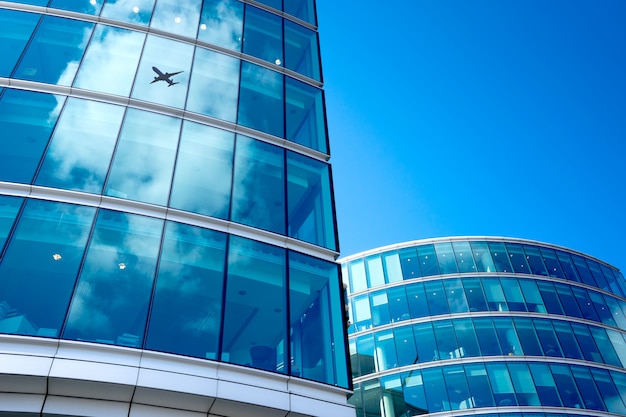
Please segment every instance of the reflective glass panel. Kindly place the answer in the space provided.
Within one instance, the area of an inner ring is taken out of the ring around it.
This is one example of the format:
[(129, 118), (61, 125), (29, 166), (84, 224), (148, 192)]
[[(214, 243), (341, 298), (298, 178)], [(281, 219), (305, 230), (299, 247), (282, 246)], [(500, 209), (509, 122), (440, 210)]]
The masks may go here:
[(471, 395), (471, 400), (472, 406), (479, 407), (492, 407), (496, 405), (493, 397), (493, 393), (491, 387), (484, 364), (475, 363), (477, 364), (469, 364), (464, 366), (468, 385)]
[(372, 316), (368, 294), (364, 294), (364, 295), (353, 298), (352, 303), (353, 307), (354, 323), (357, 331), (365, 330), (372, 327)]
[(404, 280), (407, 280), (415, 278), (420, 277), (420, 270), (418, 261), (416, 251), (414, 247), (410, 247), (408, 248), (404, 248), (399, 251), (399, 256)]
[(413, 415), (423, 414), (427, 412), (427, 403), (424, 391), (424, 385), (422, 376), (419, 370), (410, 371), (410, 374), (403, 374), (404, 378), (404, 401), (407, 406), (414, 411)]
[(558, 391), (553, 377), (547, 364), (539, 363), (530, 363), (529, 366), (535, 385), (538, 394), (542, 405), (547, 406), (553, 406), (558, 407), (562, 406)]
[(559, 343), (551, 323), (549, 320), (543, 319), (533, 319), (533, 321), (536, 331), (544, 352), (546, 356), (559, 357), (564, 357)]
[(605, 278), (609, 286), (611, 292), (624, 297), (624, 293), (622, 289), (619, 285), (613, 273), (613, 270), (606, 265), (600, 264), (600, 267)]
[(510, 263), (508, 255), (505, 248), (504, 243), (491, 242), (488, 244), (492, 257), (492, 259), (495, 265), (497, 272), (512, 272), (513, 270)]
[(318, 41), (316, 32), (286, 19), (284, 20), (285, 42), (285, 67), (299, 73), (319, 81), (321, 81), (321, 76)]
[(562, 268), (565, 276), (568, 280), (580, 282), (581, 281), (578, 276), (575, 266), (569, 254), (565, 252), (560, 251), (556, 251), (556, 254)]
[(390, 323), (391, 319), (389, 311), (387, 294), (385, 290), (370, 293), (370, 297), (372, 317), (372, 322), (374, 326), (378, 326)]
[(606, 305), (610, 312), (618, 327), (622, 329), (626, 329), (626, 319), (624, 315), (624, 311), (620, 308), (620, 302), (611, 296), (607, 295), (603, 295)]
[(501, 317), (494, 317), (493, 321), (503, 354), (507, 356), (520, 355), (524, 354), (515, 328), (513, 325), (511, 318)]
[(184, 43), (152, 35), (148, 35), (143, 51), (132, 93), (132, 98), (179, 108), (184, 108), (194, 46)]
[(191, 122), (184, 121), (180, 144), (178, 152), (170, 202), (171, 207), (220, 218), (227, 219), (230, 205), (230, 199), (234, 145), (234, 134), (223, 130)]
[(494, 399), (497, 406), (504, 406), (517, 405), (517, 401), (511, 379), (507, 368), (504, 363), (488, 363), (486, 366), (493, 391)]
[(431, 315), (436, 315), (447, 314), (450, 312), (446, 298), (446, 295), (443, 289), (442, 282), (440, 281), (430, 281), (425, 283), (424, 282), (424, 286), (430, 312)]
[(615, 350), (617, 355), (621, 361), (622, 367), (626, 366), (626, 342), (624, 339), (623, 334), (614, 330), (606, 329), (607, 335)]
[[(78, 72), (74, 86), (80, 88), (124, 96), (129, 95), (135, 77), (140, 55), (146, 35), (142, 33), (104, 25), (97, 25)], [(111, 3), (107, 2), (105, 10)]]
[(466, 377), (464, 369), (460, 364), (455, 366), (447, 366), (443, 368), (443, 372), (446, 389), (449, 396), (450, 406), (452, 410), (457, 410), (470, 408), (472, 405), (472, 401), (466, 380)]
[(41, 185), (72, 190), (78, 190), (97, 194), (101, 193), (119, 131), (124, 111), (123, 107), (94, 101), (69, 98), (65, 107), (60, 117), (42, 166), (37, 177), (36, 184)]
[(549, 275), (543, 260), (539, 247), (527, 245), (523, 245), (523, 247), (531, 272), (536, 275), (547, 276)]
[(579, 308), (575, 298), (572, 293), (569, 286), (563, 284), (555, 283), (555, 288), (562, 306), (567, 316), (583, 318)]
[(420, 363), (435, 361), (440, 359), (438, 350), (433, 330), (431, 323), (421, 323), (413, 326), (413, 330), (418, 353), (418, 358)]
[(210, 43), (229, 49), (237, 51), (241, 50), (243, 24), (243, 13), (244, 3), (236, 0), (204, 0), (202, 10), (198, 35), (198, 39)]
[(446, 274), (457, 273), (458, 271), (454, 254), (451, 243), (447, 242), (445, 243), (438, 243), (434, 245), (437, 256), (439, 267), (442, 274)]
[(583, 359), (583, 355), (580, 351), (578, 344), (571, 327), (569, 323), (564, 321), (552, 321), (552, 323), (559, 341), (565, 357), (569, 358), (578, 359)]
[(598, 288), (609, 290), (608, 284), (602, 272), (598, 263), (592, 260), (587, 259), (587, 264), (597, 284)]
[(599, 328), (591, 326), (590, 325), (589, 329), (603, 358), (604, 363), (611, 365), (618, 366), (622, 366), (622, 364), (613, 346), (613, 345), (608, 337), (607, 332), (604, 328)]
[(397, 287), (393, 288), (389, 288), (387, 291), (388, 295), (389, 306), (391, 317), (391, 322), (396, 322), (404, 320), (408, 320), (410, 317), (408, 305), (405, 291), (405, 287)]
[(476, 272), (476, 268), (472, 254), (469, 242), (452, 242), (454, 253), (456, 258), (456, 262), (461, 273), (469, 273)]
[(531, 374), (526, 363), (510, 363), (507, 365), (515, 390), (519, 405), (528, 406), (537, 406), (541, 405), (536, 390)]
[(455, 358), (464, 357), (474, 357), (480, 355), (480, 351), (477, 338), (475, 333), (473, 324), (471, 319), (459, 319), (453, 321), (454, 328), (458, 347), (452, 356)]
[(528, 265), (527, 260), (521, 245), (517, 244), (509, 243), (505, 244), (512, 265), (514, 273), (519, 273), (530, 274), (531, 271)]
[(616, 326), (615, 320), (613, 319), (613, 315), (610, 310), (606, 305), (603, 297), (600, 293), (593, 291), (587, 291), (602, 323), (612, 326)]
[(99, 14), (103, 4), (105, 0), (52, 0), (49, 7), (73, 11), (86, 14), (97, 15)]
[(529, 312), (533, 312), (546, 313), (546, 309), (543, 300), (539, 291), (535, 280), (525, 279), (519, 279), (518, 281), (524, 297), (527, 308)]
[(437, 343), (438, 357), (441, 359), (452, 359), (460, 356), (452, 322), (451, 320), (435, 321), (433, 324), (435, 335), (435, 339)]
[(0, 99), (0, 161), (0, 181), (27, 183), (31, 182), (58, 117), (58, 113), (63, 105), (65, 97), (21, 90), (6, 89)]
[(578, 408), (582, 408), (582, 401), (580, 397), (575, 383), (570, 371), (569, 366), (561, 364), (551, 364), (550, 367), (552, 373), (557, 387), (559, 391), (564, 407)]
[(272, 70), (244, 61), (241, 67), (241, 79), (238, 118), (238, 124), (280, 137), (284, 137), (284, 99), (283, 92), (284, 76)]
[[(339, 278), (337, 265), (293, 252), (289, 252), (289, 279), (291, 340), (292, 374), (298, 376), (331, 384), (347, 385), (347, 380), (337, 380), (342, 375), (346, 375), (347, 371), (343, 351), (344, 341), (339, 287)], [(335, 363), (338, 369), (335, 373)]]
[(187, 103), (187, 110), (235, 123), (237, 114), (237, 105), (239, 90), (239, 80), (240, 60), (232, 57), (202, 48), (196, 48)]
[(593, 286), (597, 286), (595, 281), (591, 273), (588, 268), (587, 264), (584, 258), (580, 256), (572, 254), (571, 257), (574, 263), (579, 276), (581, 277), (581, 281), (589, 285)]
[(283, 62), (282, 20), (279, 16), (246, 4), (245, 9), (244, 32), (243, 52), (272, 63), (282, 66)]
[(106, 0), (106, 3), (102, 11), (102, 17), (105, 17), (137, 24), (147, 25), (150, 21), (155, 0), (139, 0), (134, 2), (130, 2), (126, 0)]
[(483, 356), (497, 356), (502, 355), (502, 350), (501, 350), (497, 335), (494, 328), (492, 320), (489, 318), (479, 318), (474, 320), (474, 325), (480, 348)]
[(375, 363), (374, 356), (375, 352), (373, 335), (369, 334), (364, 336), (358, 337), (356, 340), (357, 356), (358, 371), (359, 375), (367, 375), (375, 372)]
[(428, 403), (428, 409), (430, 413), (450, 410), (450, 403), (447, 390), (445, 384), (441, 382), (445, 380), (443, 380), (442, 368), (431, 368), (422, 370), (422, 374), (424, 379), (424, 384), (425, 392)]
[(547, 311), (552, 314), (564, 315), (564, 313), (555, 289), (553, 283), (545, 281), (537, 281), (537, 287), (540, 292), (546, 307)]
[(369, 287), (371, 288), (385, 284), (385, 280), (383, 270), (383, 268), (380, 255), (374, 255), (374, 256), (366, 258), (365, 261), (367, 268), (367, 274), (369, 282)]
[(572, 286), (571, 288), (572, 292), (576, 299), (579, 307), (581, 311), (583, 318), (595, 321), (599, 321), (599, 318), (593, 305), (586, 289)]
[(7, 196), (0, 196), (0, 260), (2, 255), (2, 250), (14, 223), (15, 217), (16, 217), (23, 200), (22, 198)]
[(289, 14), (314, 25), (316, 24), (315, 7), (314, 0), (286, 0), (284, 3), (284, 11)]
[(390, 283), (401, 281), (403, 279), (399, 256), (397, 252), (393, 252), (391, 253), (383, 254), (384, 268), (387, 282)]
[(282, 10), (282, 4), (283, 0), (259, 0), (260, 3), (267, 5), (274, 8), (278, 10)]
[(405, 326), (403, 327), (398, 327), (393, 329), (397, 353), (398, 362), (397, 366), (405, 366), (414, 364), (418, 362), (417, 350), (415, 345), (415, 341), (412, 326)]
[(471, 247), (474, 257), (478, 273), (479, 272), (495, 272), (496, 270), (495, 266), (492, 259), (488, 246), (486, 242), (470, 242)]
[(581, 366), (570, 365), (573, 377), (579, 390), (582, 400), (584, 403), (584, 408), (602, 411), (605, 411), (605, 407), (590, 373), (589, 369)]
[(504, 292), (507, 304), (510, 311), (527, 311), (524, 298), (518, 283), (518, 279), (508, 278), (503, 278), (499, 281), (501, 281), (502, 288)]
[(584, 356), (585, 360), (602, 363), (603, 361), (597, 346), (589, 330), (588, 326), (582, 324), (576, 323), (571, 323), (572, 328), (576, 339)]
[(529, 356), (543, 356), (543, 352), (540, 345), (531, 319), (518, 317), (513, 318), (516, 330), (524, 355)]
[(386, 330), (375, 333), (376, 359), (377, 372), (395, 368), (397, 364), (397, 361), (394, 336), (392, 330)]
[(142, 346), (163, 224), (162, 220), (106, 210), (100, 210), (87, 254), (72, 301), (63, 337), (65, 339), (90, 341), (134, 347)]
[(362, 259), (358, 259), (348, 264), (348, 266), (351, 282), (350, 289), (351, 287), (351, 293), (354, 293), (365, 290), (368, 288), (364, 261)]
[(541, 247), (540, 249), (543, 260), (547, 269), (548, 274), (551, 276), (561, 278), (565, 278), (565, 275), (557, 258), (556, 252), (552, 249)]
[(626, 413), (626, 408), (621, 398), (620, 394), (612, 380), (608, 371), (603, 369), (591, 369), (591, 372), (595, 381), (599, 391), (604, 400), (604, 403), (608, 411), (613, 413), (624, 414)]
[(40, 24), (23, 57), (13, 77), (28, 80), (63, 85), (71, 85), (79, 65), (82, 56), (94, 26), (93, 24), (77, 20), (49, 16), (45, 16)]
[(297, 239), (328, 248), (333, 250), (337, 248), (335, 236), (335, 225), (330, 178), (329, 165), (324, 163), (291, 151), (287, 151), (287, 188), (288, 210), (288, 235)]
[(181, 120), (171, 117), (149, 112), (132, 109), (128, 109), (115, 153), (105, 191), (106, 195), (161, 205), (166, 205), (168, 200), (172, 174), (180, 130)]
[(322, 90), (286, 76), (286, 119), (287, 139), (310, 148), (326, 153), (328, 153), (325, 120), (324, 107)]
[(470, 312), (484, 311), (488, 311), (487, 303), (484, 295), (482, 286), (480, 278), (464, 278), (462, 281), (468, 306)]
[(154, 9), (153, 16), (150, 22), (150, 26), (167, 32), (189, 37), (195, 37), (198, 30), (198, 22), (202, 0), (188, 0), (183, 2), (175, 0), (158, 0)]
[(497, 278), (484, 278), (482, 282), (488, 305), (490, 311), (508, 311), (508, 307), (505, 298), (500, 282)]
[(464, 293), (461, 279), (448, 279), (443, 281), (446, 294), (451, 314), (452, 313), (457, 313), (468, 312), (469, 310), (468, 304)]
[(439, 270), (438, 261), (435, 252), (434, 245), (425, 245), (417, 247), (417, 250), (421, 273), (424, 276), (438, 275), (440, 273)]
[(406, 415), (409, 409), (403, 400), (402, 395), (402, 387), (400, 374), (381, 377), (382, 393), (382, 412), (386, 415), (393, 415), (396, 413)]
[(217, 359), (217, 353), (221, 323), (222, 303), (222, 294), (226, 248), (226, 235), (218, 232), (182, 224), (167, 222), (159, 265), (146, 342), (147, 349), (211, 359)]
[(610, 371), (610, 374), (616, 387), (619, 391), (622, 400), (626, 405), (626, 374), (619, 372), (614, 371)]
[(231, 220), (237, 222), (278, 233), (285, 234), (285, 187), (284, 150), (280, 147), (239, 135), (236, 140), (235, 167), (234, 171)]
[(0, 267), (0, 332), (5, 333), (51, 337), (58, 337), (66, 313), (95, 213), (95, 208), (79, 206), (32, 199), (28, 201)]
[(416, 283), (406, 287), (407, 299), (410, 311), (411, 317), (414, 318), (424, 317), (429, 315), (428, 304), (422, 283)]
[(0, 44), (4, 46), (0, 55), (0, 77), (9, 77), (13, 70), (26, 45), (29, 40), (41, 15), (10, 10), (0, 9), (0, 27), (2, 27), (0, 34)]
[[(287, 341), (286, 316), (286, 255), (285, 250), (266, 244), (231, 235), (228, 258), (228, 270), (221, 359), (228, 362), (286, 374), (287, 370), (285, 351)], [(272, 326), (266, 325), (273, 322)]]

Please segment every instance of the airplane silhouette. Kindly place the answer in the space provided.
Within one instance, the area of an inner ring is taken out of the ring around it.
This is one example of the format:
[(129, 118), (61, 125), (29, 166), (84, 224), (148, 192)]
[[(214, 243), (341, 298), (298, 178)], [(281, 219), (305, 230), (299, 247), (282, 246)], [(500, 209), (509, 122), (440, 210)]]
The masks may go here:
[(155, 73), (159, 76), (155, 76), (153, 82), (152, 80), (151, 84), (156, 82), (159, 81), (164, 81), (168, 83), (168, 87), (169, 87), (175, 84), (177, 84), (180, 82), (173, 82), (171, 79), (172, 76), (182, 73), (184, 71), (182, 71), (171, 73), (165, 72), (167, 73), (162, 73), (157, 67), (153, 66), (152, 68)]

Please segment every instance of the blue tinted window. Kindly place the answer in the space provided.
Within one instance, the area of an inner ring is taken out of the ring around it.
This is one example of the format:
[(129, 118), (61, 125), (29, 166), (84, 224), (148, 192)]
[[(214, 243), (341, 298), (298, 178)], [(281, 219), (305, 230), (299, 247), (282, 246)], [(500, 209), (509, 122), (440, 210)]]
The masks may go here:
[(557, 387), (559, 391), (564, 407), (578, 408), (582, 408), (582, 401), (579, 395), (577, 388), (570, 371), (569, 366), (560, 364), (551, 364), (550, 367), (552, 373)]
[(502, 352), (491, 318), (480, 318), (474, 320), (475, 329), (482, 355), (485, 356), (497, 356), (502, 355)]
[(425, 291), (428, 302), (430, 313), (432, 315), (448, 314), (450, 311), (447, 302), (445, 293), (441, 281), (429, 281), (424, 284)]
[(0, 196), (0, 260), (2, 255), (2, 251), (5, 243), (11, 230), (18, 212), (23, 200), (22, 198), (7, 196)]
[(500, 282), (497, 278), (487, 278), (482, 280), (482, 282), (489, 310), (492, 311), (508, 311), (508, 307), (505, 298)]
[(511, 318), (499, 317), (495, 317), (493, 321), (500, 344), (504, 355), (508, 356), (524, 354), (521, 347), (519, 339)]
[[(286, 267), (285, 250), (265, 244), (238, 237), (231, 236), (228, 257), (228, 269), (221, 360), (228, 362), (276, 372), (286, 373), (286, 351), (287, 347), (286, 310)], [(273, 322), (271, 327), (266, 325)]]
[(488, 363), (486, 366), (493, 391), (494, 399), (497, 406), (506, 406), (517, 405), (517, 401), (511, 379), (507, 368), (504, 363)]
[[(30, 199), (26, 206), (4, 257), (0, 269), (0, 305), (3, 311), (0, 315), (0, 332), (5, 333), (58, 337), (68, 306), (95, 212), (93, 208)], [(26, 292), (24, 285), (29, 285)]]
[(395, 343), (392, 330), (386, 330), (375, 333), (376, 359), (375, 364), (378, 372), (394, 368), (397, 362)]
[(527, 311), (524, 298), (518, 283), (518, 279), (508, 278), (502, 278), (500, 281), (505, 295), (507, 304), (510, 311)]
[(183, 2), (175, 0), (158, 0), (156, 4), (150, 24), (151, 27), (171, 33), (189, 37), (195, 37), (198, 29), (198, 22), (202, 0), (188, 0)]
[(404, 378), (404, 400), (405, 404), (410, 405), (415, 412), (415, 414), (422, 414), (427, 412), (427, 402), (424, 390), (424, 384), (423, 379), (419, 370), (415, 370), (407, 374), (402, 374)]
[(178, 143), (181, 121), (175, 118), (154, 113), (132, 109), (128, 109), (115, 153), (106, 187), (106, 195), (127, 199), (136, 200), (161, 205), (166, 205), (168, 200), (175, 155)]
[(226, 248), (226, 235), (221, 233), (196, 227), (169, 222), (166, 228), (160, 260), (146, 343), (146, 348), (161, 351), (211, 359), (217, 359), (222, 307), (222, 294)]
[(614, 371), (610, 371), (610, 374), (616, 387), (619, 391), (622, 400), (626, 405), (626, 374), (619, 372)]
[(567, 316), (583, 318), (575, 298), (572, 293), (569, 286), (563, 284), (555, 283), (555, 288), (557, 292), (559, 299)]
[(476, 268), (472, 254), (469, 242), (453, 242), (452, 245), (453, 247), (457, 265), (460, 273), (469, 273), (476, 272)]
[(411, 317), (414, 318), (424, 317), (429, 315), (428, 304), (422, 283), (416, 283), (406, 287), (407, 299), (410, 311)]
[(581, 281), (587, 284), (592, 286), (596, 286), (595, 280), (589, 270), (585, 259), (577, 255), (572, 254), (571, 257), (572, 258), (579, 276), (581, 277)]
[(285, 85), (286, 91), (286, 138), (294, 142), (325, 153), (328, 153), (325, 120), (324, 107), (322, 90), (291, 78), (287, 76)]
[(523, 279), (519, 279), (518, 281), (524, 297), (528, 311), (533, 312), (545, 313), (546, 309), (543, 300), (539, 291), (535, 280)]
[(387, 294), (385, 290), (370, 293), (370, 298), (372, 318), (372, 322), (374, 326), (378, 326), (390, 323), (391, 319), (389, 311)]
[(608, 411), (614, 413), (622, 414), (626, 413), (626, 408), (614, 383), (608, 371), (603, 369), (591, 369), (591, 372), (595, 381), (599, 391), (604, 400), (605, 405)]
[(266, 5), (274, 8), (278, 10), (282, 10), (282, 4), (283, 0), (260, 0), (259, 2)]
[(280, 137), (284, 137), (284, 98), (283, 91), (284, 77), (275, 71), (244, 61), (241, 67), (241, 79), (238, 118), (238, 124)]
[(17, 78), (48, 83), (64, 85), (71, 85), (79, 65), (82, 56), (95, 24), (72, 19), (67, 19), (50, 16), (45, 16), (37, 30), (35, 35), (21, 61), (14, 76)]
[(487, 303), (485, 297), (481, 283), (481, 280), (478, 278), (466, 278), (462, 280), (462, 281), (468, 306), (470, 312), (484, 311), (488, 311)]
[(397, 327), (393, 329), (398, 361), (397, 366), (402, 366), (411, 365), (418, 362), (417, 350), (415, 345), (415, 341), (412, 326)]
[(399, 251), (399, 255), (401, 266), (403, 278), (405, 280), (416, 278), (421, 276), (420, 271), (419, 264), (415, 248), (413, 246), (408, 248), (404, 248)]
[(100, 194), (102, 189), (120, 127), (124, 108), (95, 101), (69, 98), (60, 118), (48, 149), (42, 166), (37, 177), (36, 185), (41, 185)]
[(603, 361), (597, 346), (589, 330), (588, 326), (582, 324), (576, 323), (571, 323), (572, 328), (576, 339), (585, 359), (586, 360), (595, 362), (602, 363)]
[(105, 0), (84, 0), (80, 1), (72, 0), (52, 0), (49, 6), (55, 8), (73, 11), (87, 14), (98, 15), (100, 11)]
[(607, 290), (609, 289), (608, 284), (602, 272), (598, 263), (587, 258), (587, 263), (590, 270), (596, 282), (598, 287)]
[(543, 260), (547, 269), (548, 274), (553, 277), (564, 278), (566, 277), (557, 258), (556, 252), (552, 249), (541, 247), (540, 249)]
[(514, 386), (519, 405), (530, 406), (537, 406), (541, 405), (536, 390), (528, 365), (524, 363), (510, 363), (507, 365)]
[(240, 60), (220, 53), (201, 48), (196, 48), (186, 108), (191, 111), (231, 122), (236, 122), (239, 90)]
[(588, 368), (580, 366), (570, 365), (572, 375), (580, 392), (582, 400), (584, 403), (584, 408), (602, 411), (605, 411), (605, 407)]
[(418, 352), (418, 358), (420, 363), (434, 361), (446, 358), (440, 358), (433, 330), (431, 323), (421, 323), (413, 326), (414, 335)]
[(370, 334), (356, 338), (356, 348), (357, 350), (356, 363), (359, 375), (367, 375), (375, 372), (374, 353), (375, 355), (374, 340), (373, 335)]
[(285, 12), (300, 19), (308, 22), (315, 25), (316, 23), (315, 9), (314, 0), (291, 0), (285, 2), (284, 7)]
[(424, 381), (425, 392), (428, 403), (428, 411), (431, 413), (450, 410), (450, 403), (447, 390), (445, 384), (442, 384), (443, 379), (442, 368), (431, 368), (422, 370)]
[(32, 5), (45, 6), (48, 4), (49, 0), (13, 0), (13, 2), (17, 3), (28, 4)]
[(599, 318), (593, 305), (586, 289), (578, 287), (571, 287), (572, 292), (576, 299), (579, 307), (581, 311), (583, 318), (595, 321), (599, 321)]
[(542, 405), (547, 406), (553, 406), (558, 407), (562, 406), (558, 391), (553, 377), (547, 364), (531, 363), (529, 366), (535, 385), (538, 394)]
[(0, 181), (30, 183), (44, 151), (57, 118), (58, 112), (64, 101), (64, 97), (20, 90), (6, 89), (0, 100), (0, 152)]
[(476, 268), (478, 272), (495, 272), (496, 270), (495, 266), (491, 257), (488, 246), (486, 242), (470, 242), (471, 247), (474, 258), (476, 264)]
[(285, 187), (284, 150), (280, 147), (239, 135), (236, 140), (235, 166), (233, 184), (232, 209), (231, 219), (237, 222), (278, 233), (285, 234)]
[(385, 279), (380, 255), (376, 254), (365, 259), (365, 261), (369, 286), (371, 288), (385, 284)]
[(447, 366), (443, 368), (443, 372), (446, 389), (448, 393), (451, 409), (454, 410), (467, 409), (471, 404), (471, 396), (467, 385), (465, 372), (463, 367), (460, 365), (455, 366)]
[(569, 323), (564, 321), (553, 321), (552, 323), (561, 346), (565, 357), (569, 358), (578, 359), (583, 359), (583, 357), (572, 329)]
[(2, 27), (0, 34), (0, 44), (4, 46), (0, 55), (0, 77), (9, 77), (23, 50), (31, 36), (36, 25), (41, 15), (10, 10), (0, 9), (0, 27)]
[(453, 321), (454, 328), (458, 347), (453, 353), (452, 358), (466, 357), (473, 357), (481, 355), (473, 324), (471, 319), (459, 319)]
[(609, 310), (618, 327), (622, 329), (626, 329), (626, 318), (624, 312), (620, 306), (621, 302), (609, 295), (603, 295), (607, 307)]
[(565, 252), (560, 251), (556, 251), (556, 254), (562, 268), (565, 276), (568, 280), (580, 282), (581, 281), (577, 274), (575, 266), (569, 254)]
[(197, 39), (233, 50), (240, 51), (241, 49), (243, 24), (243, 13), (244, 3), (236, 0), (204, 0), (200, 20), (200, 28)]
[(283, 59), (282, 20), (279, 16), (246, 4), (245, 9), (244, 32), (243, 52), (272, 63), (283, 66)]
[(408, 320), (410, 317), (405, 290), (405, 287), (394, 287), (387, 290), (388, 294), (390, 313), (392, 322), (398, 322), (404, 320)]
[(484, 364), (475, 364), (464, 365), (468, 386), (471, 394), (471, 398), (468, 404), (468, 409), (472, 406), (479, 407), (492, 407), (496, 405), (493, 397), (493, 393)]
[(605, 265), (601, 264), (600, 263), (600, 267), (605, 278), (608, 284), (611, 291), (616, 294), (621, 296), (625, 295), (618, 283), (612, 269)]
[(419, 266), (421, 270), (422, 276), (428, 276), (440, 274), (437, 257), (435, 251), (434, 245), (425, 245), (417, 247), (417, 250), (419, 262)]
[(523, 251), (522, 246), (518, 244), (506, 243), (505, 245), (507, 249), (513, 270), (515, 273), (519, 273), (530, 274), (531, 271), (528, 265), (526, 257)]
[(437, 256), (439, 267), (442, 274), (446, 274), (457, 273), (458, 271), (456, 263), (455, 256), (451, 243), (438, 243), (434, 245)]
[(602, 323), (612, 326), (616, 326), (615, 320), (613, 319), (613, 315), (609, 308), (606, 305), (603, 297), (600, 293), (593, 291), (588, 291), (591, 300)]
[(604, 363), (611, 365), (618, 366), (622, 366), (621, 362), (609, 338), (605, 329), (590, 326), (589, 329), (603, 358)]
[(317, 34), (313, 31), (288, 20), (284, 20), (285, 42), (285, 67), (316, 80), (321, 81), (321, 75)]
[(163, 225), (163, 221), (151, 218), (106, 210), (101, 210), (98, 215), (95, 228), (72, 302), (63, 336), (64, 339), (81, 340), (135, 347), (142, 346), (156, 266)]
[(185, 121), (183, 125), (181, 140), (178, 152), (170, 203), (171, 207), (224, 219), (228, 218), (230, 200), (234, 145), (234, 133), (199, 124)]
[[(135, 78), (139, 59), (146, 35), (140, 32), (122, 29), (105, 25), (97, 25), (79, 69), (74, 86), (79, 88), (105, 92), (122, 96), (128, 96)], [(107, 2), (105, 8), (111, 4)]]
[(495, 265), (497, 272), (512, 272), (513, 270), (510, 263), (508, 254), (503, 243), (490, 242), (488, 245), (492, 256), (492, 259)]
[(537, 281), (537, 286), (540, 292), (546, 307), (548, 313), (554, 314), (563, 315), (564, 313), (555, 289), (553, 283), (545, 281)]
[(458, 348), (454, 331), (453, 325), (451, 320), (434, 321), (433, 326), (435, 335), (435, 339), (437, 344), (438, 356), (441, 359), (451, 359), (460, 356), (460, 352), (457, 350)]
[(444, 281), (443, 281), (446, 294), (451, 314), (452, 313), (460, 313), (469, 311), (468, 304), (463, 290), (462, 281), (459, 279), (449, 279)]
[(523, 245), (524, 252), (532, 273), (536, 275), (548, 276), (549, 275), (543, 260), (539, 247), (527, 245)]
[(540, 345), (531, 319), (526, 318), (514, 317), (514, 324), (525, 356), (543, 356), (543, 352)]
[(536, 331), (544, 352), (546, 356), (559, 357), (563, 357), (563, 354), (561, 350), (560, 345), (557, 338), (551, 323), (549, 320), (541, 319), (533, 319)]
[(107, 0), (102, 12), (102, 17), (106, 17), (127, 22), (147, 25), (150, 21), (151, 16), (154, 5), (154, 0), (145, 0), (140, 3), (142, 4), (136, 4), (123, 0)]
[(288, 211), (288, 235), (307, 242), (332, 249), (336, 249), (335, 226), (329, 166), (325, 163), (310, 158), (287, 150), (287, 189)]

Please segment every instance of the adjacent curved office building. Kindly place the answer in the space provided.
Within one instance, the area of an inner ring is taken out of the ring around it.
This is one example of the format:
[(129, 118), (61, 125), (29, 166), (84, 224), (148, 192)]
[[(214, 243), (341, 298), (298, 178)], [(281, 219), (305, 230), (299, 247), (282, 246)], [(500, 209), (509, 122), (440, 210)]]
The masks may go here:
[(426, 414), (436, 416), (550, 417), (569, 416), (626, 416), (626, 281), (617, 269), (597, 259), (562, 247), (526, 240), (484, 237), (461, 237), (415, 241), (368, 251), (341, 260), (344, 282), (349, 285), (350, 314), (349, 343), (355, 394), (350, 400), (356, 407), (358, 417), (403, 417)]
[(352, 416), (355, 412), (346, 399), (350, 389), (342, 289), (337, 259), (338, 250), (314, 0), (17, 0), (0, 2), (0, 415), (15, 416)]

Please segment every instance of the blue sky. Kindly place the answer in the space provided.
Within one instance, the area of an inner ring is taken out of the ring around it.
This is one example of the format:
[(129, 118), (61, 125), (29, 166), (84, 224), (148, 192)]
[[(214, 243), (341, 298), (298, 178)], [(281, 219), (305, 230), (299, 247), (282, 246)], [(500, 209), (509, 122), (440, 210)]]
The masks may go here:
[(494, 235), (534, 239), (577, 249), (626, 270), (626, 2), (622, 0), (412, 0), (384, 3), (367, 0), (356, 2), (317, 0), (339, 232), (342, 256), (393, 243), (425, 238), (456, 235)]

